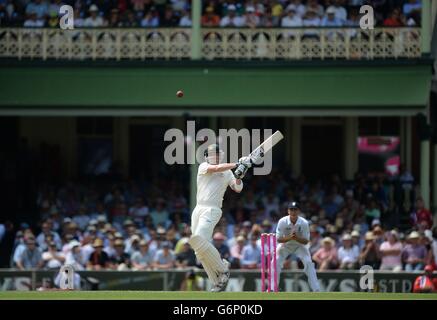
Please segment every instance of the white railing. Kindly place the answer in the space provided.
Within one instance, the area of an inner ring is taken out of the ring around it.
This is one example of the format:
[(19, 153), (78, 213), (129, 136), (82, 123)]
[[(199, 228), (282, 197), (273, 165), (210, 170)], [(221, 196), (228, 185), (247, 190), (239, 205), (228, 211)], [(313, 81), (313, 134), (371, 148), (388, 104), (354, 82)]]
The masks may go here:
[[(421, 56), (420, 35), (420, 28), (379, 28), (372, 30), (362, 30), (355, 28), (297, 29), (239, 29), (207, 28), (202, 30), (202, 40), (201, 47), (203, 59), (268, 59), (272, 60), (281, 59), (288, 60), (311, 59), (365, 59), (388, 58), (415, 58)], [(161, 59), (189, 59), (191, 54), (191, 29), (181, 28), (161, 29), (77, 29), (73, 30), (45, 29), (3, 28), (0, 32), (0, 58), (63, 59), (71, 60), (82, 59), (113, 59), (117, 60), (128, 59), (136, 60)]]

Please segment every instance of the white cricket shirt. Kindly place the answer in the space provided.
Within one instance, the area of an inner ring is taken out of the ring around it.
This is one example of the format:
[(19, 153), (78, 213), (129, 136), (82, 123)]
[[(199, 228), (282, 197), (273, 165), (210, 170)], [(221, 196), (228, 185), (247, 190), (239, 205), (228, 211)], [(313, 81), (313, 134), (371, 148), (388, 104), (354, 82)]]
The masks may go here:
[[(295, 231), (297, 236), (301, 238), (306, 238), (304, 239), (310, 240), (309, 224), (307, 220), (299, 216), (295, 224), (291, 222), (288, 215), (280, 219), (277, 225), (276, 234), (277, 238), (291, 235)], [(296, 241), (292, 240), (282, 244), (284, 246), (291, 250), (295, 249), (300, 246), (306, 246)]]
[(223, 200), (224, 194), (228, 186), (232, 185), (236, 180), (230, 169), (226, 171), (217, 173), (207, 173), (208, 163), (204, 162), (199, 165), (197, 177), (197, 204), (206, 206), (215, 207), (221, 208)]

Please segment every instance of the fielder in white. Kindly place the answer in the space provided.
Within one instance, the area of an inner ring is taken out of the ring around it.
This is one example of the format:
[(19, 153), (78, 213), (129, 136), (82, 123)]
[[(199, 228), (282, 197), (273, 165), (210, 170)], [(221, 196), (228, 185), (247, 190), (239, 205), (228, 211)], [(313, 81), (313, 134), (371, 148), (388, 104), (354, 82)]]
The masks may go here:
[[(304, 266), (304, 272), (306, 273), (311, 291), (319, 292), (320, 288), (315, 269), (314, 263), (312, 262), (311, 255), (307, 246), (309, 242), (310, 238), (309, 224), (307, 220), (299, 216), (300, 212), (300, 208), (298, 202), (291, 202), (288, 206), (288, 215), (280, 219), (277, 225), (276, 235), (278, 243), (277, 250), (277, 267), (278, 283), (279, 281), (282, 267), (284, 262), (288, 256), (294, 253), (302, 262)], [(274, 279), (272, 276), (272, 288)]]
[[(189, 242), (199, 260), (213, 285), (212, 291), (216, 292), (225, 290), (230, 275), (229, 268), (229, 262), (224, 259), (222, 260), (218, 251), (211, 243), (212, 235), (215, 227), (222, 215), (222, 204), (224, 194), (228, 186), (237, 193), (241, 192), (243, 188), (243, 184), (242, 179), (247, 170), (252, 165), (248, 157), (241, 158), (238, 163), (220, 163), (223, 158), (223, 151), (219, 149), (218, 145), (214, 144), (209, 146), (205, 153), (205, 157), (206, 161), (199, 165), (197, 177), (197, 202), (192, 214), (191, 221), (191, 227), (192, 235)], [(238, 165), (242, 165), (246, 168), (244, 172), (236, 178), (231, 170), (237, 167)]]

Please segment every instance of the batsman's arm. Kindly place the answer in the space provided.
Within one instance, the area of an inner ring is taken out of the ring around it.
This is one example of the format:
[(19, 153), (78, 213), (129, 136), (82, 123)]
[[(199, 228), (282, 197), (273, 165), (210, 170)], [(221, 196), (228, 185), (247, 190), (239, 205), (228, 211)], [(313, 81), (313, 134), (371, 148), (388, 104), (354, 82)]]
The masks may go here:
[(229, 184), (229, 185), (234, 192), (240, 193), (242, 191), (243, 187), (243, 183), (241, 179), (237, 179), (233, 177), (232, 178)]
[(238, 165), (235, 163), (222, 163), (224, 164), (213, 165), (209, 164), (207, 168), (207, 173), (215, 173), (222, 172), (233, 169)]

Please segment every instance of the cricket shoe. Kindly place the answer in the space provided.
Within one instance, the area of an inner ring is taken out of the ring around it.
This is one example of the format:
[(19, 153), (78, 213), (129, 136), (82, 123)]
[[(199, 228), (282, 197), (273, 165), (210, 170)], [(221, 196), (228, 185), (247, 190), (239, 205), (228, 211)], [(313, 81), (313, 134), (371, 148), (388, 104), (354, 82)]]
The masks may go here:
[(218, 284), (211, 289), (211, 292), (220, 292), (225, 290), (227, 286), (230, 276), (230, 272), (229, 270), (230, 264), (227, 260), (223, 259), (223, 262), (225, 266), (225, 271), (220, 273), (219, 275)]

